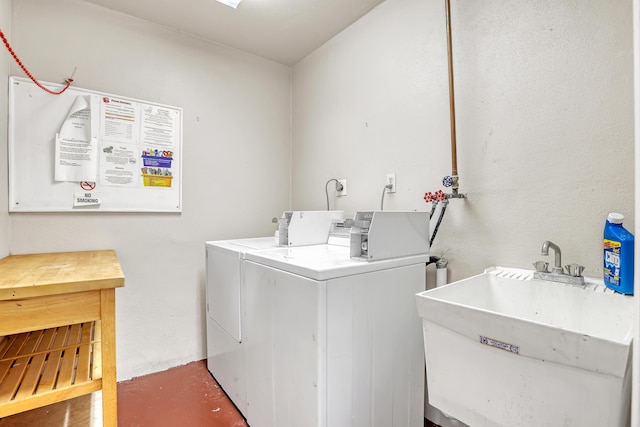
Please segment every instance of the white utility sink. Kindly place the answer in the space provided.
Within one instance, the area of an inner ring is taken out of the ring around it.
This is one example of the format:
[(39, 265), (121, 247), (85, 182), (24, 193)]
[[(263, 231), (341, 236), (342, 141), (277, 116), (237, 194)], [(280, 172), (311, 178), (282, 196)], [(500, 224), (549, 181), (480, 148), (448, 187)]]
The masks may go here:
[(631, 343), (633, 334), (634, 306), (632, 297), (614, 293), (600, 281), (586, 278), (584, 287), (534, 279), (532, 271), (494, 266), (479, 275), (441, 287), (417, 294), (418, 311), (423, 320), (429, 401), (434, 406), (451, 416), (474, 427), (491, 426), (627, 426), (630, 402)]

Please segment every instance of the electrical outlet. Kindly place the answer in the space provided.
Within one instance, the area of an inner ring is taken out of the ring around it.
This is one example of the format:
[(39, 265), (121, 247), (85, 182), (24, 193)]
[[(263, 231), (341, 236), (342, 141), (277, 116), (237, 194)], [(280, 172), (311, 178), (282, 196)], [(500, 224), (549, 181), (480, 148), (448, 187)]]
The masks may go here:
[(386, 181), (385, 185), (391, 185), (391, 188), (387, 188), (386, 191), (388, 193), (395, 193), (396, 191), (396, 174), (394, 173), (390, 173), (386, 175)]
[(336, 184), (336, 195), (339, 196), (346, 196), (347, 194), (347, 180), (345, 179), (339, 179), (338, 181), (342, 186), (342, 190), (338, 190), (338, 184)]

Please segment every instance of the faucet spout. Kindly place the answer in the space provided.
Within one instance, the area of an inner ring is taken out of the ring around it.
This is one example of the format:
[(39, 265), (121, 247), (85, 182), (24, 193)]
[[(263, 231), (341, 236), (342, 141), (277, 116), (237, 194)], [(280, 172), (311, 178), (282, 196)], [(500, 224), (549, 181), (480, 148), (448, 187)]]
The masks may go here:
[[(548, 256), (549, 252), (549, 248), (553, 249), (555, 253), (555, 265), (550, 273), (546, 270), (547, 262), (539, 261), (533, 264), (536, 266), (536, 271), (533, 272), (533, 278), (536, 279), (558, 282), (574, 285), (584, 286), (584, 278), (581, 274), (584, 267), (574, 264), (567, 266), (568, 274), (565, 274), (562, 268), (561, 257), (561, 251), (559, 246), (550, 241), (544, 241), (541, 252), (541, 255)], [(540, 264), (542, 264), (542, 268), (540, 268)]]
[(562, 274), (561, 250), (560, 250), (559, 246), (550, 241), (545, 241), (542, 246), (541, 254), (545, 256), (549, 255), (549, 248), (553, 249), (555, 254), (555, 264), (553, 270), (554, 273), (558, 273)]

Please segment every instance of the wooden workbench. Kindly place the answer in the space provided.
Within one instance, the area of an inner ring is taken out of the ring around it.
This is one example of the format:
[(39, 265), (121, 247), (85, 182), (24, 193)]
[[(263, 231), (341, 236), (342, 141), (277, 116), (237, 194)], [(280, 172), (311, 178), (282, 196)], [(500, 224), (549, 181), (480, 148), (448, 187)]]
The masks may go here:
[(14, 255), (0, 260), (0, 418), (10, 415), (93, 392), (102, 390), (103, 426), (117, 426), (117, 400), (115, 334), (115, 288), (124, 286), (124, 276), (114, 250)]

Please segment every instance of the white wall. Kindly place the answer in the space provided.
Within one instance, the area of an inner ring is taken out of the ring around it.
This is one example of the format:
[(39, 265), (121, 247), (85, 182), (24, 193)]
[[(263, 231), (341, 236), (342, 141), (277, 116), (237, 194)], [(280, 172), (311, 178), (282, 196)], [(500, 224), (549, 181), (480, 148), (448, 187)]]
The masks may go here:
[[(637, 172), (640, 165), (640, 0), (633, 0), (633, 26), (634, 30), (633, 34), (634, 44), (634, 125), (635, 147), (635, 205), (636, 209), (635, 214), (636, 219), (635, 226), (634, 235), (640, 235), (640, 174)], [(631, 415), (631, 423), (632, 427), (640, 427), (640, 351), (633, 351), (632, 380)], [(634, 291), (636, 307), (635, 320), (636, 327), (633, 339), (636, 344), (640, 342), (640, 274), (636, 273), (634, 277)], [(636, 249), (634, 263), (635, 271), (640, 271), (640, 253)]]
[[(291, 70), (274, 63), (202, 41), (76, 0), (14, 0), (11, 37), (15, 49), (38, 78), (61, 83), (77, 65), (76, 86), (184, 107), (184, 213), (178, 214), (11, 214), (10, 219), (12, 253), (114, 248), (119, 253), (128, 283), (117, 292), (118, 362), (120, 380), (204, 358), (204, 240), (263, 235), (273, 231), (270, 218), (291, 206), (297, 209), (325, 209), (324, 186), (328, 178), (348, 178), (348, 196), (330, 202), (349, 213), (379, 207), (385, 173), (397, 172), (398, 192), (385, 198), (386, 209), (429, 209), (422, 200), (423, 193), (441, 188), (441, 177), (450, 173), (449, 129), (444, 8), (442, 0), (388, 0), (296, 66), (293, 71), (293, 110), (291, 104)], [(548, 238), (563, 247), (563, 263), (579, 262), (587, 267), (586, 275), (600, 276), (602, 227), (608, 211), (624, 212), (628, 229), (634, 229), (631, 1), (459, 1), (452, 2), (460, 184), (469, 199), (451, 203), (432, 252), (449, 257), (452, 281), (474, 274), (493, 264), (526, 267), (539, 258), (541, 243)], [(0, 165), (0, 203), (6, 203), (6, 170)], [(8, 236), (7, 213), (0, 213), (0, 233)], [(0, 25), (7, 29), (5, 13), (11, 8), (5, 0), (0, 11)], [(291, 156), (291, 110), (293, 114), (293, 160)], [(24, 75), (12, 62), (10, 75)], [(0, 78), (6, 65), (6, 54), (0, 62)]]
[[(62, 83), (77, 65), (74, 86), (155, 102), (183, 107), (183, 214), (11, 214), (11, 251), (21, 253), (113, 248), (117, 251), (126, 277), (126, 287), (116, 291), (118, 376), (120, 380), (205, 358), (204, 242), (208, 240), (268, 235), (273, 232), (272, 218), (290, 207), (290, 165), (291, 69), (257, 57), (208, 43), (77, 0), (20, 0), (13, 3), (13, 46), (37, 79)], [(14, 64), (12, 75), (24, 75)], [(4, 220), (0, 215), (0, 232)]]
[[(468, 195), (467, 201), (453, 200), (449, 206), (431, 253), (450, 259), (450, 281), (476, 274), (492, 265), (532, 268), (546, 239), (561, 246), (563, 264), (578, 263), (586, 266), (585, 276), (602, 276), (602, 231), (608, 211), (625, 213), (625, 227), (634, 229), (633, 97), (632, 0), (618, 1), (491, 0), (481, 1), (454, 0), (451, 7), (456, 95), (460, 191)], [(321, 209), (325, 207), (324, 185), (329, 178), (348, 178), (348, 196), (331, 200), (331, 205), (353, 214), (358, 209), (378, 209), (386, 172), (397, 173), (397, 193), (385, 198), (385, 209), (429, 209), (422, 199), (424, 192), (440, 189), (442, 176), (451, 174), (444, 1), (440, 0), (386, 0), (369, 14), (293, 67), (293, 206), (300, 209)]]
[[(7, 52), (0, 55), (0, 82), (5, 82), (5, 84), (0, 84), (0, 205), (6, 208), (0, 208), (0, 258), (8, 256), (10, 247), (10, 220), (7, 207), (8, 205), (8, 189), (7, 182), (8, 176), (7, 153), (7, 113), (8, 103), (6, 102), (8, 90), (8, 77), (10, 73), (10, 65), (13, 60)], [(11, 37), (11, 0), (0, 0), (0, 28), (9, 40)], [(4, 46), (0, 44), (0, 50), (4, 51)]]

